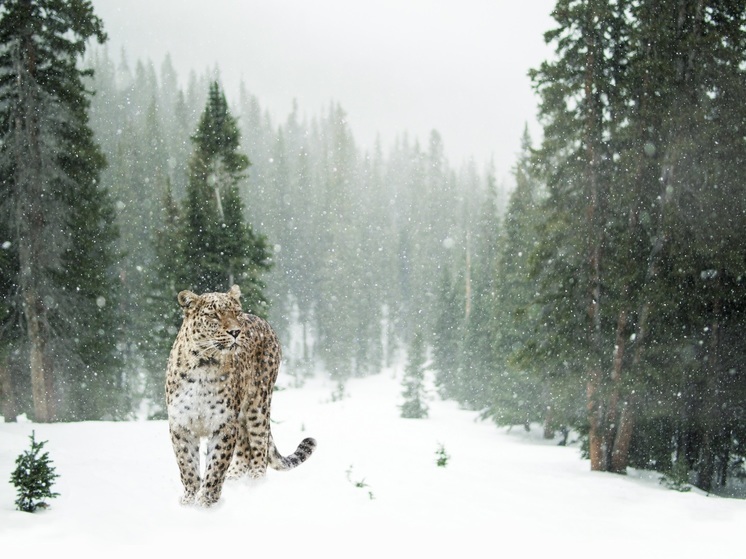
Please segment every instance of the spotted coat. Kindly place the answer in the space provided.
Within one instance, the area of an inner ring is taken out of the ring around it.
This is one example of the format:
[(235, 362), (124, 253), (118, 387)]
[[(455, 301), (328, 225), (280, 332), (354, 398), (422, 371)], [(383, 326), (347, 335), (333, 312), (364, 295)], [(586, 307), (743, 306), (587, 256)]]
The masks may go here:
[[(291, 456), (283, 457), (275, 447), (270, 428), (270, 410), (272, 394), (281, 359), (280, 345), (276, 335), (268, 323), (260, 318), (243, 312), (240, 303), (240, 289), (235, 285), (226, 293), (210, 293), (198, 295), (186, 290), (178, 294), (178, 301), (184, 311), (184, 318), (168, 359), (166, 394), (170, 434), (184, 489), (182, 504), (195, 503), (208, 507), (219, 500), (225, 478), (242, 476), (248, 473), (253, 479), (264, 476), (268, 466), (278, 470), (288, 470), (305, 461), (315, 449), (315, 439), (305, 438)], [(207, 455), (202, 479), (200, 468), (199, 444), (202, 438), (207, 438)]]

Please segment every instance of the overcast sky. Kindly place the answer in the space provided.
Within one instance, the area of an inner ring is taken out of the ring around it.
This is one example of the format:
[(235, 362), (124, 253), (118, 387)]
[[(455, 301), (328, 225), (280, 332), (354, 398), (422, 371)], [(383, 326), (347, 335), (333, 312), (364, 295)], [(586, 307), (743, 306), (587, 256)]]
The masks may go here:
[(386, 147), (403, 131), (426, 144), (430, 130), (437, 129), (443, 137), (448, 157), (456, 167), (471, 156), (481, 165), (494, 158), (500, 177), (508, 174), (514, 162), (524, 125), (528, 123), (536, 140), (541, 132), (536, 122), (537, 103), (526, 72), (552, 55), (542, 36), (552, 25), (550, 14), (555, 0), (228, 0), (92, 0), (96, 14), (103, 19), (109, 36), (109, 48), (115, 59), (123, 45), (131, 64), (138, 59), (151, 59), (158, 68), (168, 52), (184, 83), (190, 69), (200, 72), (218, 65), (229, 100), (236, 98), (241, 79), (278, 122), (286, 118), (296, 98), (302, 115), (315, 116), (333, 100), (345, 108), (357, 143), (364, 149), (372, 146), (378, 134)]

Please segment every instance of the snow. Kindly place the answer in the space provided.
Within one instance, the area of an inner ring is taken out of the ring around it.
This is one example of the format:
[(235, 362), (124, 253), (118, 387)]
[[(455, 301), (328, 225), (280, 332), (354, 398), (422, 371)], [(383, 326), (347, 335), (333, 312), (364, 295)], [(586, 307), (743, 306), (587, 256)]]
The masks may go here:
[[(207, 550), (224, 551), (241, 549), (252, 555), (268, 552), (283, 557), (298, 553), (315, 557), (464, 557), (475, 553), (493, 558), (506, 554), (521, 557), (699, 557), (740, 550), (746, 511), (744, 501), (708, 496), (696, 490), (683, 494), (662, 487), (655, 473), (635, 471), (626, 476), (590, 472), (576, 445), (561, 447), (540, 438), (540, 430), (506, 429), (478, 420), (476, 414), (431, 396), (428, 419), (401, 419), (398, 410), (401, 388), (399, 374), (387, 370), (375, 376), (348, 381), (343, 400), (331, 400), (337, 383), (319, 378), (308, 380), (304, 387), (277, 391), (273, 403), (273, 435), (281, 451), (288, 455), (305, 435), (316, 437), (319, 446), (308, 462), (289, 472), (269, 471), (264, 481), (227, 481), (220, 504), (210, 509), (179, 505), (181, 488), (165, 422), (91, 422), (67, 424), (0, 423), (0, 511), (0, 542), (2, 549), (51, 547), (80, 556), (130, 555), (132, 545), (196, 556)], [(8, 482), (16, 457), (28, 447), (32, 428), (45, 446), (59, 476), (53, 489), (61, 494), (48, 509), (32, 514), (14, 510), (15, 488)], [(441, 445), (450, 457), (445, 468), (436, 466), (436, 452)]]

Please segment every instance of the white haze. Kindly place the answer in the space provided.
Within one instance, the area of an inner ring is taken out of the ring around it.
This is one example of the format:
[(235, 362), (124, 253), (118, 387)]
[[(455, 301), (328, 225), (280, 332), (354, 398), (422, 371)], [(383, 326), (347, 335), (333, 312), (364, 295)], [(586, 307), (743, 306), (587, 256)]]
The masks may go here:
[(493, 158), (499, 175), (504, 178), (513, 166), (523, 128), (527, 123), (535, 139), (541, 134), (536, 123), (537, 101), (526, 72), (551, 55), (551, 49), (544, 44), (543, 33), (552, 27), (553, 0), (380, 0), (373, 2), (354, 0), (277, 0), (260, 2), (241, 0), (92, 0), (96, 14), (103, 19), (109, 36), (108, 48), (116, 61), (123, 47), (131, 64), (138, 59), (150, 59), (158, 70), (168, 52), (184, 85), (191, 69), (199, 73), (218, 66), (229, 98), (235, 98), (241, 79), (277, 122), (285, 119), (296, 99), (302, 115), (313, 117), (335, 100), (346, 110), (357, 142), (367, 150), (379, 136), (385, 148), (404, 132), (424, 143), (432, 129), (438, 130), (444, 138), (448, 158), (457, 166), (471, 156), (481, 165)]

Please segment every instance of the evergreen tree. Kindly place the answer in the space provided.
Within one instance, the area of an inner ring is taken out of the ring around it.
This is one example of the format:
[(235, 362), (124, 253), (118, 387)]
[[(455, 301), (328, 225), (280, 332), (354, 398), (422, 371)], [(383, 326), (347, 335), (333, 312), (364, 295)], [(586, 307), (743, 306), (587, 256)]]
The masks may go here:
[(167, 418), (163, 395), (163, 388), (165, 381), (165, 362), (183, 318), (181, 310), (174, 302), (181, 285), (184, 285), (182, 256), (184, 244), (181, 213), (172, 193), (170, 182), (167, 182), (163, 193), (161, 227), (156, 229), (153, 243), (155, 256), (153, 273), (144, 310), (150, 320), (150, 334), (142, 348), (150, 372), (146, 378), (143, 393), (144, 398), (147, 402), (148, 416), (153, 419), (163, 419)]
[(426, 355), (421, 334), (417, 331), (413, 336), (409, 347), (409, 351), (402, 384), (404, 389), (402, 395), (404, 399), (404, 403), (400, 406), (402, 418), (425, 418), (428, 414), (428, 407), (425, 401), (424, 380)]
[(436, 301), (437, 313), (433, 335), (433, 363), (436, 385), (442, 397), (462, 401), (463, 393), (461, 389), (464, 381), (463, 374), (464, 305), (458, 289), (453, 285), (459, 283), (452, 280), (450, 270), (443, 266), (441, 274), (441, 284)]
[(16, 468), (11, 475), (11, 483), (16, 487), (18, 496), (15, 502), (17, 509), (26, 512), (33, 512), (39, 508), (46, 508), (47, 504), (43, 499), (51, 499), (60, 495), (51, 491), (55, 479), (58, 477), (46, 451), (40, 454), (47, 441), (36, 442), (34, 431), (30, 437), (31, 443), (31, 449), (26, 451), (16, 458)]
[(498, 259), (497, 252), (500, 229), (497, 205), (497, 188), (494, 172), (494, 167), (491, 163), (486, 175), (487, 181), (486, 194), (474, 225), (474, 229), (469, 239), (470, 263), (470, 310), (465, 318), (463, 364), (465, 378), (461, 388), (462, 393), (461, 402), (473, 409), (485, 409), (490, 399), (488, 387), (493, 376), (499, 373), (500, 362), (494, 360), (493, 341), (495, 314), (495, 303)]
[[(610, 104), (615, 97), (615, 88), (623, 87), (614, 73), (623, 60), (617, 31), (625, 7), (600, 0), (578, 3), (561, 0), (554, 13), (560, 27), (547, 34), (547, 40), (557, 39), (558, 60), (544, 65), (533, 77), (540, 85), (543, 101), (541, 109), (550, 124), (546, 126), (542, 155), (547, 167), (548, 197), (541, 251), (543, 269), (540, 284), (547, 319), (542, 354), (551, 370), (566, 362), (570, 369), (583, 375), (589, 396), (588, 420), (590, 429), (591, 468), (605, 470), (609, 468), (607, 451), (613, 453), (613, 447), (605, 448), (602, 442), (605, 426), (612, 425), (604, 415), (612, 407), (608, 400), (611, 389), (609, 355), (604, 351), (612, 342), (609, 338), (613, 290), (605, 291), (607, 247), (611, 245), (607, 223), (613, 223), (608, 200), (614, 181), (613, 154), (614, 144), (603, 139), (613, 130), (615, 114)], [(569, 33), (569, 40), (559, 40), (564, 32)], [(568, 95), (577, 101), (571, 105), (566, 102)]]
[(226, 290), (235, 283), (241, 286), (245, 307), (254, 314), (266, 315), (268, 304), (262, 292), (264, 286), (259, 275), (270, 268), (270, 252), (265, 238), (254, 233), (253, 228), (245, 222), (243, 204), (239, 195), (239, 185), (249, 164), (248, 157), (238, 151), (240, 136), (236, 121), (229, 111), (226, 99), (217, 82), (212, 82), (206, 106), (193, 137), (194, 151), (189, 166), (189, 179), (184, 209), (182, 274), (183, 288), (187, 287), (199, 293)]
[(535, 161), (548, 188), (535, 253), (537, 292), (534, 338), (530, 346), (537, 364), (560, 380), (552, 389), (587, 394), (585, 420), (576, 421), (581, 432), (587, 432), (591, 468), (623, 472), (629, 462), (682, 472), (671, 460), (685, 460), (703, 489), (722, 484), (732, 461), (729, 454), (740, 446), (732, 428), (739, 414), (731, 399), (742, 393), (743, 378), (732, 365), (743, 350), (733, 334), (743, 322), (742, 257), (735, 247), (742, 241), (742, 182), (733, 176), (742, 171), (744, 143), (735, 139), (744, 121), (742, 104), (732, 101), (744, 93), (744, 18), (746, 7), (738, 3), (702, 2), (691, 0), (652, 2), (558, 2), (554, 14), (559, 26), (546, 36), (557, 45), (557, 58), (532, 74), (542, 99), (541, 111), (545, 124), (543, 145)]
[(321, 140), (320, 183), (318, 203), (321, 219), (315, 223), (314, 240), (322, 250), (317, 270), (319, 287), (327, 296), (318, 301), (315, 309), (318, 332), (318, 346), (324, 363), (334, 379), (343, 382), (359, 370), (355, 358), (358, 336), (356, 317), (359, 313), (360, 291), (363, 281), (362, 269), (364, 265), (358, 254), (360, 238), (360, 231), (355, 204), (353, 186), (356, 182), (356, 151), (345, 113), (339, 105), (332, 105), (323, 124)]
[[(101, 417), (111, 404), (105, 393), (115, 389), (117, 365), (112, 341), (117, 331), (117, 292), (111, 273), (112, 245), (117, 233), (113, 223), (113, 208), (107, 192), (100, 186), (99, 175), (106, 162), (87, 123), (89, 102), (82, 80), (88, 73), (77, 66), (89, 39), (106, 40), (101, 21), (94, 14), (89, 1), (77, 0), (63, 3), (51, 0), (9, 0), (0, 5), (0, 168), (4, 221), (11, 224), (11, 249), (17, 254), (18, 270), (13, 282), (18, 288), (8, 295), (25, 329), (22, 344), (28, 350), (35, 420), (48, 421), (61, 417)], [(83, 395), (66, 389), (64, 378), (79, 372), (105, 390), (94, 392), (90, 384)]]
[(510, 197), (499, 240), (492, 331), (492, 357), (498, 368), (490, 379), (489, 398), (485, 416), (490, 417), (499, 425), (524, 425), (527, 429), (533, 422), (545, 423), (545, 437), (551, 438), (556, 430), (583, 423), (582, 384), (569, 363), (558, 361), (548, 348), (546, 332), (537, 327), (543, 312), (540, 282), (543, 270), (540, 240), (545, 212), (542, 206), (546, 194), (538, 172), (530, 137), (526, 127), (521, 142), (521, 151), (513, 171), (516, 185)]
[[(667, 367), (668, 376), (657, 375), (655, 387), (672, 411), (666, 431), (673, 427), (673, 438), (650, 437), (661, 424), (650, 414), (640, 414), (647, 427), (645, 433), (668, 458), (671, 472), (690, 470), (695, 485), (708, 491), (724, 486), (728, 477), (739, 470), (733, 455), (741, 452), (742, 399), (746, 389), (745, 378), (740, 363), (745, 347), (740, 335), (746, 316), (743, 252), (745, 217), (743, 175), (746, 150), (743, 140), (744, 108), (739, 100), (746, 91), (745, 73), (742, 62), (746, 56), (745, 6), (741, 3), (708, 2), (705, 11), (697, 2), (682, 2), (668, 7), (668, 23), (658, 32), (668, 65), (666, 74), (668, 117), (662, 124), (664, 142), (654, 145), (662, 150), (659, 199), (663, 201), (657, 223), (663, 242), (659, 243), (654, 280), (648, 281), (648, 344), (644, 364)], [(681, 351), (677, 360), (661, 349), (669, 344)], [(652, 11), (654, 7), (647, 3), (641, 7), (640, 20)], [(670, 440), (677, 440), (672, 450)]]

